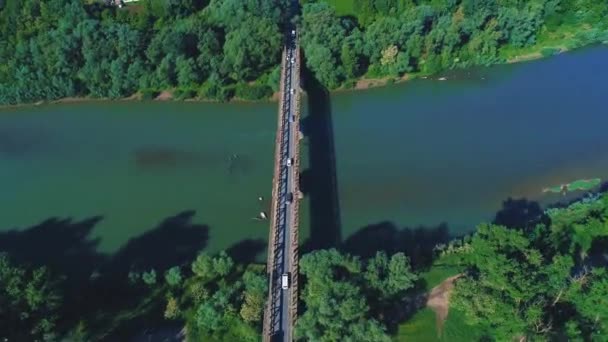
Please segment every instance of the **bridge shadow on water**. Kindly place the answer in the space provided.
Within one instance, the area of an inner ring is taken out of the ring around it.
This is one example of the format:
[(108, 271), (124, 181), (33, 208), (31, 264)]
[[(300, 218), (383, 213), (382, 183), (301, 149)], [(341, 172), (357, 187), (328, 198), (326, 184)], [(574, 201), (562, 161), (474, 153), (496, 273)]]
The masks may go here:
[(331, 102), (329, 91), (316, 79), (313, 73), (305, 67), (303, 62), (302, 70), (303, 86), (305, 91), (308, 111), (301, 124), (301, 130), (307, 138), (308, 148), (309, 168), (303, 171), (300, 178), (302, 192), (309, 197), (310, 209), (310, 236), (302, 245), (302, 253), (318, 249), (337, 247), (341, 241), (341, 222), (335, 152)]
[[(6, 252), (13, 261), (21, 265), (30, 267), (47, 266), (54, 276), (60, 277), (59, 290), (63, 295), (63, 304), (57, 329), (62, 335), (74, 327), (78, 321), (85, 321), (90, 340), (125, 341), (147, 329), (161, 330), (171, 325), (163, 317), (165, 301), (161, 294), (152, 291), (140, 281), (135, 284), (129, 283), (129, 273), (156, 270), (158, 283), (164, 282), (164, 271), (173, 266), (183, 266), (187, 268), (196, 255), (206, 247), (209, 239), (209, 226), (192, 222), (196, 211), (188, 210), (162, 220), (153, 228), (129, 240), (113, 254), (104, 253), (98, 250), (102, 238), (92, 237), (94, 228), (104, 219), (101, 215), (81, 220), (66, 218), (50, 218), (37, 225), (25, 228), (10, 227), (0, 231), (0, 252)], [(265, 241), (246, 239), (235, 244), (226, 250), (237, 262), (254, 262), (266, 246)], [(131, 317), (122, 321), (116, 321), (116, 316)]]

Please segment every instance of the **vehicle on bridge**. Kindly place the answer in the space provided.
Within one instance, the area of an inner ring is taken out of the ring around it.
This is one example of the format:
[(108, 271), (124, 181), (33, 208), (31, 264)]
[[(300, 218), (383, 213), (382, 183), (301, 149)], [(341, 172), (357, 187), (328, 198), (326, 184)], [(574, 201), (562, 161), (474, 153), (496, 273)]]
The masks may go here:
[(281, 279), (281, 285), (283, 290), (285, 290), (289, 288), (289, 274), (287, 273), (283, 273)]

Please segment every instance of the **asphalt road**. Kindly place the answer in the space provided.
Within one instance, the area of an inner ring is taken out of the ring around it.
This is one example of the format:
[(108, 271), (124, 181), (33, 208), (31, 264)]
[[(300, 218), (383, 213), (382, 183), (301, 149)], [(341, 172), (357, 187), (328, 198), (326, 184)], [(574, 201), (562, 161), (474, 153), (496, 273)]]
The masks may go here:
[[(277, 212), (278, 228), (275, 250), (273, 289), (272, 298), (272, 309), (273, 314), (272, 325), (274, 340), (291, 341), (292, 331), (292, 323), (289, 316), (289, 310), (291, 303), (291, 276), (289, 272), (291, 268), (291, 233), (295, 223), (295, 215), (294, 206), (297, 202), (297, 184), (295, 184), (296, 172), (298, 172), (293, 165), (288, 166), (288, 159), (295, 165), (295, 144), (298, 137), (295, 122), (291, 122), (296, 114), (295, 92), (298, 88), (295, 65), (296, 43), (296, 36), (290, 32), (287, 39), (285, 80), (283, 84), (284, 88), (282, 92), (283, 98), (282, 127), (280, 143), (280, 170)], [(289, 289), (282, 289), (281, 278), (284, 273), (289, 273), (290, 283)]]

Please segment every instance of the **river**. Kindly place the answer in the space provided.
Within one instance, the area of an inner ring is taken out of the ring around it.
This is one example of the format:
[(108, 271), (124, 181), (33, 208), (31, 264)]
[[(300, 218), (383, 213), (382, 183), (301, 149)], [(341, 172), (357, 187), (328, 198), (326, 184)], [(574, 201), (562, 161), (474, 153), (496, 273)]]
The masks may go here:
[[(365, 227), (445, 229), (455, 235), (472, 231), (478, 222), (492, 220), (507, 198), (523, 198), (545, 204), (561, 200), (560, 195), (543, 195), (542, 188), (582, 178), (604, 178), (608, 173), (607, 104), (608, 48), (595, 47), (533, 62), (474, 69), (446, 74), (447, 80), (416, 80), (397, 85), (363, 91), (333, 94), (327, 101), (323, 120), (330, 118), (331, 125), (312, 120), (304, 124), (307, 133), (324, 128), (304, 141), (305, 168), (309, 160), (313, 170), (306, 178), (308, 195), (304, 201), (301, 239), (305, 244), (309, 236), (335, 235), (344, 241)], [(0, 231), (0, 246), (19, 241), (20, 248), (27, 248), (32, 236), (41, 236), (40, 229), (55, 230), (47, 235), (62, 238), (69, 229), (72, 239), (88, 241), (88, 246), (102, 253), (116, 253), (129, 244), (158, 249), (205, 249), (210, 252), (237, 246), (262, 258), (269, 222), (254, 219), (262, 211), (267, 212), (271, 185), (277, 104), (221, 104), (166, 102), (85, 102), (0, 110)], [(303, 112), (319, 107), (318, 99), (311, 97)], [(29, 246), (36, 249), (53, 240), (42, 240)]]

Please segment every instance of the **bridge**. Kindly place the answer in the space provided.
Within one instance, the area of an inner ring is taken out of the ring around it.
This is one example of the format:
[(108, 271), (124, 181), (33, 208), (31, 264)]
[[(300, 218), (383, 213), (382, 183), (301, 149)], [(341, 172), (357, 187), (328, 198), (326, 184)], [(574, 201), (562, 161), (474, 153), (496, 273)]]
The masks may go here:
[(265, 342), (278, 341), (291, 342), (293, 338), (293, 326), (297, 317), (298, 291), (298, 251), (299, 239), (298, 235), (300, 191), (299, 186), (300, 151), (299, 146), (301, 136), (300, 129), (300, 56), (297, 32), (295, 26), (288, 29), (285, 46), (282, 55), (279, 108), (275, 150), (275, 158), (268, 252), (267, 270), (269, 278), (269, 293), (264, 315), (263, 338)]

